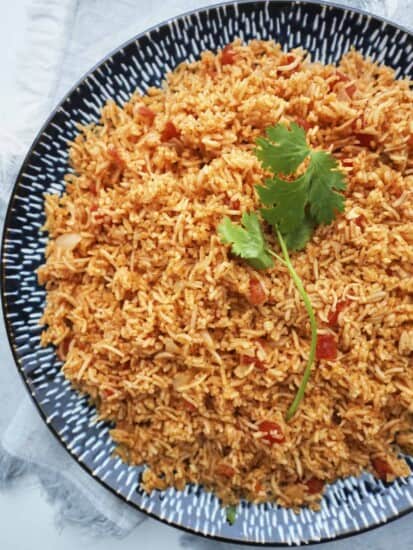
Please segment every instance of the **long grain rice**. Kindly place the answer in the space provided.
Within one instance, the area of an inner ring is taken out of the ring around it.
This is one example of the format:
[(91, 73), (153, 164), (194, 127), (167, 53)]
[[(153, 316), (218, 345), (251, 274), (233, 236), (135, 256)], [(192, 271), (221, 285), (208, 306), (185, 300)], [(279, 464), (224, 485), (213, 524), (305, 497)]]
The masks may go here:
[[(413, 384), (411, 354), (413, 349), (412, 258), (413, 104), (409, 81), (395, 79), (393, 71), (363, 58), (353, 50), (342, 58), (338, 68), (310, 62), (307, 53), (297, 48), (286, 57), (277, 43), (253, 41), (248, 45), (233, 44), (234, 64), (222, 64), (222, 53), (203, 52), (200, 62), (184, 63), (168, 75), (163, 89), (150, 89), (144, 97), (137, 93), (121, 108), (111, 101), (103, 108), (100, 123), (81, 128), (69, 151), (74, 174), (68, 174), (65, 194), (46, 196), (47, 263), (39, 269), (39, 281), (48, 288), (42, 344), (55, 344), (64, 363), (64, 374), (76, 388), (91, 395), (102, 418), (116, 422), (112, 434), (122, 458), (133, 464), (147, 463), (142, 485), (149, 490), (200, 482), (230, 504), (244, 497), (255, 502), (275, 501), (287, 507), (318, 503), (322, 483), (368, 470), (389, 481), (410, 472), (398, 449), (412, 450)], [(254, 186), (266, 177), (253, 152), (255, 139), (271, 124), (296, 120), (306, 124), (310, 145), (333, 152), (347, 174), (346, 209), (330, 226), (319, 227), (305, 250), (291, 257), (314, 305), (321, 333), (334, 333), (338, 343), (337, 361), (318, 361), (297, 415), (287, 424), (284, 417), (301, 380), (310, 340), (308, 317), (286, 269), (279, 261), (272, 269), (260, 273), (233, 257), (217, 236), (216, 227), (225, 214), (238, 221), (242, 212), (259, 208)], [(270, 444), (259, 427), (264, 420), (277, 423), (286, 441)], [(258, 278), (266, 296), (264, 305), (251, 306), (249, 288), (251, 278)], [(335, 327), (328, 327), (329, 313), (343, 300), (349, 300)], [(165, 140), (164, 129), (169, 120), (178, 131), (176, 136)], [(360, 144), (357, 136), (364, 132), (370, 135), (369, 144)]]

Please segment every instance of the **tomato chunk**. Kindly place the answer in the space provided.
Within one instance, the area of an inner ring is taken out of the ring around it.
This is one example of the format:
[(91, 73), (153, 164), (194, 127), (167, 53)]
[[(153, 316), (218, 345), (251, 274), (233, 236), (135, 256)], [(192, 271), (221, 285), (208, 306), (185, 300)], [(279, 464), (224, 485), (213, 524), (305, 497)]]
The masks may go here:
[(216, 469), (216, 471), (218, 474), (223, 476), (229, 478), (233, 477), (235, 474), (235, 469), (230, 466), (226, 464), (219, 464)]
[(316, 477), (311, 477), (305, 484), (307, 487), (309, 495), (310, 494), (317, 494), (321, 492), (323, 490), (324, 486), (324, 482)]
[(336, 70), (335, 76), (338, 82), (339, 81), (343, 82), (347, 82), (351, 79), (348, 76), (339, 70)]
[(108, 154), (112, 161), (117, 167), (122, 168), (125, 166), (125, 162), (121, 156), (118, 150), (112, 145), (110, 145), (107, 150)]
[(260, 370), (261, 370), (265, 371), (266, 369), (263, 362), (255, 356), (243, 355), (244, 354), (240, 355), (240, 364), (243, 366), (247, 366), (253, 364), (254, 364), (254, 366)]
[(281, 66), (288, 65), (289, 65), (295, 61), (296, 59), (295, 55), (291, 54), (288, 54), (284, 55), (281, 62)]
[(344, 167), (353, 167), (353, 160), (350, 158), (345, 158), (341, 161)]
[(345, 90), (347, 94), (350, 98), (354, 98), (353, 97), (357, 89), (355, 84), (350, 84), (345, 87)]
[(360, 145), (364, 147), (368, 147), (371, 148), (371, 142), (376, 139), (375, 138), (372, 134), (359, 132), (355, 134), (356, 139), (358, 140)]
[(265, 436), (262, 438), (272, 445), (275, 443), (281, 443), (285, 442), (285, 437), (279, 424), (274, 422), (265, 420), (259, 424), (259, 430), (265, 433)]
[(335, 360), (337, 357), (337, 344), (335, 338), (332, 334), (319, 334), (317, 338), (316, 353), (316, 359), (318, 360), (322, 359), (331, 360)]
[(197, 409), (195, 405), (191, 402), (185, 399), (182, 399), (182, 407), (188, 411), (191, 412), (195, 412)]
[(173, 122), (169, 121), (167, 121), (163, 130), (161, 134), (161, 140), (164, 142), (168, 141), (174, 138), (179, 138), (180, 136), (180, 132), (176, 127)]
[(364, 225), (366, 220), (364, 216), (362, 215), (360, 215), (353, 220), (356, 225), (360, 227), (364, 227), (362, 226)]
[(371, 460), (373, 467), (376, 472), (378, 477), (383, 480), (386, 480), (388, 474), (393, 474), (393, 471), (388, 462), (380, 458), (375, 458)]
[(255, 306), (264, 304), (267, 298), (265, 291), (260, 281), (256, 277), (252, 277), (249, 282), (249, 300), (251, 304)]
[(339, 314), (350, 304), (350, 300), (341, 300), (343, 301), (338, 301), (336, 305), (336, 308), (329, 313), (328, 318), (328, 325), (332, 328), (336, 327), (337, 326), (338, 318)]
[(336, 70), (329, 83), (329, 88), (331, 92), (339, 82), (347, 82), (350, 80), (348, 76), (338, 70)]
[(231, 65), (235, 63), (236, 58), (236, 54), (234, 50), (233, 49), (231, 44), (227, 44), (223, 49), (221, 55), (221, 64), (224, 65)]
[(151, 124), (152, 124), (156, 116), (156, 115), (151, 109), (144, 105), (138, 108), (138, 112), (142, 117), (146, 118), (150, 125)]

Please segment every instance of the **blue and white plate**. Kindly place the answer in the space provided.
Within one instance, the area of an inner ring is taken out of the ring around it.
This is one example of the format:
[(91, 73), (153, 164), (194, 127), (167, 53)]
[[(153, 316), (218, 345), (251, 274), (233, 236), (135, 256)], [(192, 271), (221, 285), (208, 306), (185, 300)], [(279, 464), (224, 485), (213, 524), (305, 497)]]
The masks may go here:
[(109, 424), (102, 422), (94, 423), (95, 411), (86, 398), (73, 391), (61, 372), (61, 365), (52, 346), (45, 349), (40, 346), (41, 329), (38, 324), (45, 303), (45, 290), (37, 284), (36, 269), (43, 263), (46, 236), (40, 232), (44, 219), (43, 194), (47, 192), (63, 193), (64, 187), (63, 175), (68, 171), (68, 140), (75, 138), (77, 125), (98, 121), (100, 107), (110, 98), (123, 105), (137, 88), (143, 92), (150, 86), (159, 86), (165, 74), (184, 60), (196, 60), (204, 49), (215, 50), (238, 37), (246, 41), (253, 38), (277, 40), (286, 48), (302, 46), (318, 61), (334, 63), (354, 45), (362, 53), (395, 68), (398, 77), (412, 77), (413, 57), (413, 37), (408, 31), (367, 14), (331, 5), (322, 5), (304, 2), (268, 2), (228, 3), (189, 13), (161, 24), (127, 42), (97, 65), (69, 92), (40, 131), (25, 160), (17, 179), (9, 205), (3, 238), (2, 255), (2, 289), (5, 319), (10, 342), (18, 369), (44, 420), (58, 439), (79, 463), (103, 485), (140, 510), (180, 528), (226, 541), (278, 545), (322, 541), (358, 533), (399, 517), (413, 509), (413, 477), (386, 484), (366, 474), (361, 477), (340, 480), (326, 490), (319, 513), (304, 508), (299, 514), (269, 504), (257, 505), (246, 503), (239, 504), (236, 524), (229, 525), (217, 498), (200, 487), (188, 486), (182, 492), (172, 489), (147, 495), (139, 489), (139, 478), (143, 467), (130, 467), (113, 456), (114, 444), (109, 435)]

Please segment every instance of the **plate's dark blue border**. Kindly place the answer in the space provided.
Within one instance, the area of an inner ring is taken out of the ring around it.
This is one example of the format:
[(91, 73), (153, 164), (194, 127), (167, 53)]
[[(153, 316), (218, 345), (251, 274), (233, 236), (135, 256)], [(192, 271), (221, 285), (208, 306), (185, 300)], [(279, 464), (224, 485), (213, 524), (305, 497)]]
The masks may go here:
[[(51, 424), (46, 421), (46, 416), (30, 389), (15, 348), (15, 343), (7, 314), (7, 309), (5, 301), (5, 269), (4, 254), (6, 238), (6, 231), (10, 221), (12, 205), (18, 183), (28, 164), (32, 152), (48, 125), (52, 121), (60, 107), (69, 98), (79, 85), (101, 65), (118, 52), (143, 36), (178, 19), (224, 6), (229, 6), (252, 3), (261, 4), (269, 3), (285, 7), (297, 4), (310, 4), (335, 8), (365, 16), (399, 30), (413, 37), (411, 30), (384, 17), (374, 15), (370, 12), (364, 10), (343, 5), (335, 2), (307, 0), (300, 1), (288, 0), (254, 0), (239, 0), (235, 2), (221, 2), (185, 12), (165, 20), (136, 35), (123, 43), (100, 60), (77, 81), (68, 92), (57, 104), (35, 137), (26, 155), (13, 185), (8, 204), (2, 231), (1, 248), (0, 257), (2, 261), (1, 270), (1, 297), (3, 318), (9, 343), (17, 369), (26, 388), (37, 410), (47, 426), (56, 439), (86, 472), (114, 495), (127, 504), (150, 517), (167, 525), (175, 527), (185, 532), (203, 537), (208, 539), (248, 546), (285, 547), (292, 545), (285, 543), (263, 543), (234, 539), (206, 534), (162, 518), (141, 508), (133, 502), (128, 502), (103, 480), (93, 475), (91, 470), (73, 454)], [(332, 537), (326, 537), (322, 540), (312, 541), (306, 544), (321, 544), (354, 536), (382, 527), (412, 512), (413, 512), (413, 506), (386, 520), (364, 528), (352, 531)]]

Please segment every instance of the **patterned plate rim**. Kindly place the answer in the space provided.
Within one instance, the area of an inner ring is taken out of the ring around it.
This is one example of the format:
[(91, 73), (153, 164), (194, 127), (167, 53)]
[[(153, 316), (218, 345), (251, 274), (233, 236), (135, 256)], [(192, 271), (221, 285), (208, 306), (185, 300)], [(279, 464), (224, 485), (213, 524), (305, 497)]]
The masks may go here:
[(137, 40), (152, 32), (183, 18), (197, 14), (207, 13), (208, 11), (238, 5), (255, 3), (257, 4), (287, 6), (306, 4), (352, 12), (387, 25), (408, 35), (413, 38), (413, 30), (397, 23), (386, 17), (375, 15), (366, 10), (344, 5), (333, 1), (301, 0), (237, 0), (220, 2), (186, 11), (164, 20), (133, 36), (112, 50), (86, 71), (57, 103), (43, 124), (33, 140), (26, 154), (12, 187), (8, 201), (6, 213), (2, 229), (0, 256), (1, 264), (1, 285), (0, 289), (3, 319), (9, 344), (16, 368), (23, 382), (25, 388), (42, 420), (59, 443), (84, 471), (121, 501), (149, 517), (169, 526), (172, 526), (187, 533), (211, 540), (247, 546), (266, 547), (288, 547), (292, 545), (300, 546), (304, 544), (318, 545), (362, 534), (386, 525), (413, 512), (413, 504), (395, 515), (372, 525), (358, 529), (350, 530), (344, 533), (306, 542), (292, 543), (248, 541), (234, 538), (212, 535), (161, 517), (142, 508), (134, 502), (127, 501), (123, 495), (118, 494), (116, 490), (99, 477), (94, 475), (91, 469), (74, 454), (55, 429), (47, 420), (45, 412), (31, 390), (18, 353), (16, 349), (15, 335), (13, 331), (7, 311), (7, 306), (5, 282), (5, 254), (7, 230), (11, 219), (12, 207), (21, 178), (30, 160), (34, 149), (40, 140), (44, 132), (61, 107), (81, 84), (103, 64), (118, 52)]

